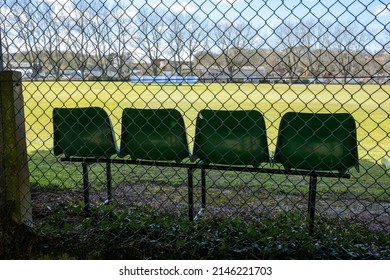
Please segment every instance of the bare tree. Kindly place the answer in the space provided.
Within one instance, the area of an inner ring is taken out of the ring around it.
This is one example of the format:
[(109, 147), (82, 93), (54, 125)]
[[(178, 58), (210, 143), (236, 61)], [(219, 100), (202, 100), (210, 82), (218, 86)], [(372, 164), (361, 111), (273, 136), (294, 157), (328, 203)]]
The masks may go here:
[(37, 77), (37, 74), (41, 71), (43, 63), (41, 59), (42, 49), (41, 38), (44, 31), (40, 28), (39, 23), (43, 16), (36, 8), (39, 4), (38, 0), (19, 0), (13, 5), (12, 14), (12, 20), (14, 24), (14, 28), (17, 35), (16, 40), (19, 41), (21, 46), (24, 46), (25, 50), (25, 57), (31, 68), (33, 72), (33, 77)]
[(111, 7), (106, 3), (98, 0), (92, 1), (84, 0), (74, 1), (73, 12), (66, 22), (66, 44), (70, 50), (72, 50), (75, 55), (73, 63), (80, 70), (83, 79), (85, 71), (89, 65), (92, 67), (97, 67), (102, 73), (102, 78), (104, 79), (108, 77), (107, 72), (108, 72), (110, 52), (111, 51), (114, 38), (112, 30), (115, 23), (112, 19), (111, 14)]
[(387, 58), (388, 56), (387, 62), (382, 65), (384, 73), (385, 72), (389, 77), (390, 73), (390, 61), (389, 57), (390, 49), (390, 23), (388, 23), (385, 28), (384, 27), (386, 33), (385, 38), (385, 42), (383, 43), (384, 47), (383, 48), (385, 51)]
[(250, 24), (242, 22), (230, 23), (232, 22), (223, 22), (215, 25), (211, 32), (211, 39), (215, 45), (216, 51), (219, 53), (219, 57), (216, 62), (216, 66), (223, 72), (228, 75), (229, 79), (232, 80), (235, 73), (248, 62), (248, 58), (243, 53), (243, 49), (257, 47), (259, 38), (255, 29)]
[(390, 52), (390, 23), (388, 23), (384, 28), (385, 33), (383, 45), (384, 46), (383, 48)]
[(145, 6), (139, 10), (137, 15), (135, 16), (134, 21), (138, 29), (134, 37), (134, 42), (135, 52), (139, 57), (141, 61), (145, 60), (149, 65), (145, 71), (151, 70), (152, 75), (158, 75), (159, 65), (158, 61), (162, 56), (163, 51), (165, 46), (164, 45), (163, 34), (165, 30), (166, 26), (162, 20), (161, 14), (163, 14), (160, 9), (153, 10)]
[[(0, 5), (0, 71), (3, 71), (4, 68), (8, 69), (12, 66), (10, 64), (9, 53), (9, 49), (13, 40), (14, 36), (14, 32), (12, 26), (11, 18), (10, 15), (12, 15), (11, 9), (9, 7), (11, 1), (4, 1), (4, 5)], [(5, 58), (7, 54), (7, 59)]]
[(280, 50), (279, 54), (280, 56), (281, 62), (284, 66), (284, 75), (287, 75), (290, 83), (302, 73), (301, 58), (305, 51), (302, 41), (303, 32), (299, 32), (299, 28), (297, 28), (299, 24), (289, 20), (284, 22), (276, 28), (275, 32), (276, 36), (276, 42), (277, 46), (276, 48)]
[(175, 75), (181, 75), (182, 66), (185, 58), (184, 59), (185, 54), (184, 52), (185, 48), (185, 44), (187, 40), (187, 36), (186, 25), (189, 18), (185, 14), (181, 13), (172, 13), (168, 16), (166, 29), (164, 33), (164, 38), (168, 46), (168, 53), (170, 54), (172, 63), (171, 67), (174, 69)]
[(83, 79), (85, 78), (84, 74), (87, 67), (88, 61), (90, 57), (91, 42), (88, 36), (87, 37), (88, 32), (89, 24), (91, 17), (89, 14), (89, 5), (87, 1), (83, 0), (78, 1), (74, 3), (73, 11), (69, 17), (64, 22), (64, 29), (66, 33), (64, 37), (68, 49), (74, 53), (74, 58), (73, 62), (75, 66), (81, 73)]
[(203, 50), (196, 52), (194, 56), (197, 65), (200, 65), (205, 68), (210, 68), (215, 63), (216, 59), (216, 55), (210, 51), (208, 50)]
[(108, 56), (110, 51), (113, 38), (111, 33), (112, 23), (110, 15), (110, 8), (106, 6), (106, 2), (102, 2), (98, 0), (95, 0), (90, 6), (88, 10), (89, 12), (89, 24), (85, 30), (87, 35), (90, 40), (91, 46), (91, 51), (95, 57), (94, 63), (99, 67), (102, 72), (102, 78), (104, 79), (108, 77), (107, 73), (109, 65), (109, 60)]
[(164, 37), (168, 46), (168, 51), (171, 57), (173, 64), (172, 66), (176, 74), (182, 75), (182, 69), (183, 63), (187, 63), (189, 69), (189, 73), (192, 74), (195, 72), (194, 67), (194, 61), (193, 61), (195, 53), (200, 51), (205, 45), (207, 27), (208, 29), (207, 21), (202, 21), (199, 17), (183, 12), (178, 13), (170, 13), (167, 20), (167, 29), (165, 30)]
[(112, 34), (113, 38), (111, 46), (114, 56), (114, 64), (117, 70), (120, 79), (124, 79), (125, 75), (128, 71), (129, 66), (127, 65), (131, 56), (131, 52), (128, 48), (129, 42), (133, 39), (134, 29), (132, 20), (126, 12), (126, 10), (119, 2), (112, 14), (112, 20), (114, 21), (112, 30)]
[(327, 58), (326, 54), (330, 44), (329, 36), (327, 26), (330, 26), (326, 21), (322, 22), (312, 18), (302, 20), (297, 27), (301, 45), (302, 49), (302, 58), (300, 62), (303, 64), (305, 74), (311, 76), (318, 76), (325, 71), (327, 63)]
[(186, 29), (188, 35), (185, 43), (185, 47), (187, 51), (189, 64), (188, 63), (189, 71), (190, 75), (194, 75), (195, 71), (195, 67), (194, 62), (195, 54), (206, 48), (207, 44), (207, 37), (209, 29), (209, 24), (207, 20), (203, 20), (198, 17), (194, 15), (189, 15), (190, 18), (187, 20)]
[(343, 82), (346, 84), (348, 77), (352, 77), (361, 70), (361, 66), (356, 59), (359, 54), (361, 54), (364, 49), (364, 45), (366, 44), (366, 33), (355, 23), (338, 23), (332, 26), (332, 33), (335, 39), (334, 43), (332, 45), (332, 52), (334, 56), (334, 60), (333, 63), (338, 72), (337, 74), (341, 75), (343, 78)]
[(63, 41), (61, 34), (63, 29), (63, 21), (64, 17), (54, 11), (55, 8), (54, 5), (50, 5), (46, 2), (44, 2), (37, 7), (37, 11), (43, 16), (39, 22), (39, 25), (42, 31), (41, 39), (43, 46), (47, 59), (45, 64), (47, 68), (50, 73), (54, 74), (55, 77), (59, 77), (61, 73), (61, 67), (64, 61), (63, 52), (64, 52), (61, 48)]

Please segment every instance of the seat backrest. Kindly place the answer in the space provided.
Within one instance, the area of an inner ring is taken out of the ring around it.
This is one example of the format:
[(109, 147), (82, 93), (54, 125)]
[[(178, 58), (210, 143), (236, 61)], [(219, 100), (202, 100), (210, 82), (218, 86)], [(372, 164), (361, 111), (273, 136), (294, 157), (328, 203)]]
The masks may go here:
[(93, 107), (86, 108), (54, 108), (53, 112), (54, 138), (54, 154), (57, 155), (63, 154), (69, 157), (73, 156), (86, 157), (103, 157), (108, 158), (117, 153), (115, 138), (112, 125), (108, 115), (103, 108)]
[(132, 159), (158, 160), (173, 160), (179, 162), (189, 157), (189, 153), (185, 126), (183, 118), (179, 111), (172, 109), (142, 109), (126, 108), (123, 112), (120, 151), (119, 155), (122, 156), (130, 155)]
[(229, 165), (249, 165), (258, 166), (263, 162), (269, 162), (269, 156), (265, 124), (263, 116), (260, 112), (252, 110), (248, 111), (203, 110), (199, 112), (197, 119), (193, 154), (194, 158), (200, 159), (206, 164), (211, 163)]
[(329, 114), (289, 112), (284, 115), (281, 120), (279, 130), (275, 153), (274, 161), (281, 164), (287, 169), (323, 170), (344, 172), (349, 168), (355, 166), (358, 170), (358, 155), (356, 129), (355, 121), (351, 114), (345, 113)]

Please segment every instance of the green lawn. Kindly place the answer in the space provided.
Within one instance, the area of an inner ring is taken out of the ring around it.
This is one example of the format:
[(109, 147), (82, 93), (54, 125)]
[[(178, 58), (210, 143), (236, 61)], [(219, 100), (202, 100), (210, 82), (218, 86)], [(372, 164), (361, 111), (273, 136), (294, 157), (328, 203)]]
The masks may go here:
[[(390, 100), (390, 85), (381, 86), (377, 85), (294, 85), (278, 84), (274, 85), (264, 84), (200, 84), (188, 86), (161, 85), (137, 85), (121, 82), (63, 82), (24, 82), (24, 94), (28, 150), (31, 157), (30, 168), (32, 175), (32, 182), (43, 186), (48, 185), (73, 186), (81, 184), (80, 170), (69, 164), (64, 172), (63, 164), (58, 162), (50, 152), (52, 148), (52, 110), (56, 107), (72, 107), (95, 106), (104, 107), (111, 117), (118, 138), (119, 140), (121, 112), (127, 107), (148, 108), (177, 108), (184, 116), (187, 127), (191, 149), (197, 112), (204, 108), (233, 110), (254, 109), (261, 111), (265, 115), (270, 148), (273, 152), (280, 119), (283, 114), (289, 111), (342, 112), (352, 113), (358, 124), (359, 155), (361, 162), (360, 174), (351, 169), (353, 179), (340, 182), (326, 181), (324, 193), (330, 188), (339, 194), (352, 193), (357, 197), (379, 200), (390, 200), (390, 194), (388, 190), (390, 178), (379, 162), (385, 155), (389, 156), (390, 146), (390, 120), (389, 116)], [(297, 187), (301, 184), (303, 189), (307, 190), (307, 184), (299, 178), (279, 178), (268, 180), (263, 186), (276, 187), (286, 185), (292, 186), (299, 191)], [(235, 175), (221, 177), (217, 174), (208, 179), (221, 186), (238, 185), (243, 181)], [(118, 174), (116, 179), (119, 183), (122, 175)], [(98, 176), (101, 171), (97, 171), (91, 175)], [(122, 179), (129, 179), (125, 175)], [(251, 184), (248, 180), (245, 185)], [(232, 182), (232, 178), (237, 182)]]
[(375, 162), (381, 159), (390, 149), (390, 120), (389, 116), (390, 100), (390, 85), (381, 86), (375, 85), (362, 86), (358, 85), (293, 85), (279, 84), (275, 85), (261, 84), (257, 85), (249, 84), (201, 84), (190, 86), (179, 86), (169, 85), (165, 86), (153, 85), (149, 86), (118, 82), (24, 82), (24, 96), (26, 104), (28, 151), (41, 150), (50, 150), (52, 146), (52, 126), (51, 119), (53, 107), (67, 107), (98, 106), (103, 107), (110, 113), (117, 135), (120, 133), (120, 121), (122, 110), (127, 107), (148, 108), (176, 108), (183, 113), (188, 129), (190, 143), (194, 132), (195, 119), (198, 111), (204, 108), (234, 110), (247, 109), (255, 109), (263, 112), (267, 122), (269, 142), (272, 150), (276, 142), (276, 136), (280, 118), (286, 111), (343, 112), (352, 113), (358, 124), (359, 153), (360, 158)]

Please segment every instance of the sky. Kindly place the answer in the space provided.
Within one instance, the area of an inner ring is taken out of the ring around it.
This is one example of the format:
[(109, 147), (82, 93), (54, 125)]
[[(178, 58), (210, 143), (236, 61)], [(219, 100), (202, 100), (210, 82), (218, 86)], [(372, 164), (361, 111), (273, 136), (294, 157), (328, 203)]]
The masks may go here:
[(154, 0), (146, 1), (134, 0), (126, 3), (131, 3), (129, 9), (143, 7), (146, 3), (154, 8), (158, 7), (167, 10), (191, 14), (196, 15), (200, 18), (207, 18), (215, 23), (222, 21), (227, 21), (234, 22), (239, 21), (249, 22), (255, 26), (265, 26), (264, 31), (271, 34), (275, 28), (287, 20), (297, 22), (305, 18), (320, 19), (329, 23), (338, 22), (342, 23), (346, 25), (352, 22), (357, 22), (359, 28), (367, 30), (377, 40), (372, 40), (372, 44), (368, 48), (373, 50), (382, 48), (381, 44), (390, 37), (390, 1), (376, 0), (274, 0), (267, 1), (257, 0)]
[(223, 18), (231, 21), (240, 20), (257, 21), (266, 23), (269, 25), (277, 25), (284, 20), (288, 18), (293, 19), (298, 19), (309, 16), (320, 18), (324, 17), (329, 20), (349, 21), (356, 19), (365, 24), (369, 24), (373, 21), (383, 26), (390, 22), (390, 6), (389, 1), (351, 0), (289, 0), (285, 1), (277, 0), (266, 1), (256, 0), (213, 0), (209, 1), (201, 0), (187, 0), (183, 1), (179, 0), (158, 0), (144, 1), (136, 0), (131, 2), (134, 7), (140, 7), (146, 3), (153, 7), (162, 7), (177, 11), (182, 11), (209, 17), (213, 21), (217, 22)]
[[(177, 13), (186, 13), (197, 16), (200, 19), (207, 19), (216, 24), (221, 21), (238, 22), (248, 22), (255, 26), (265, 27), (263, 31), (271, 34), (275, 28), (284, 22), (289, 21), (297, 22), (305, 18), (310, 18), (316, 20), (320, 19), (331, 23), (336, 22), (346, 23), (355, 22), (359, 23), (359, 28), (364, 29), (370, 32), (371, 36), (377, 39), (372, 42), (380, 48), (380, 44), (387, 44), (390, 32), (390, 0), (289, 0), (285, 1), (281, 0), (271, 0), (267, 1), (257, 0), (150, 0), (146, 1), (142, 0), (42, 0), (54, 6), (59, 13), (69, 11), (70, 15), (73, 4), (79, 1), (97, 1), (103, 3), (108, 8), (119, 5), (127, 16), (132, 17), (136, 15), (139, 8), (146, 6), (164, 11), (169, 11)], [(0, 9), (2, 14), (6, 14), (6, 8), (0, 3)], [(16, 0), (1, 0), (3, 3), (15, 1)], [(98, 6), (96, 3), (90, 6), (94, 8)]]
[[(150, 0), (146, 1), (142, 0), (41, 0), (50, 3), (57, 8), (59, 12), (64, 11), (78, 1), (85, 1), (89, 2), (94, 1), (101, 2), (108, 6), (120, 5), (128, 16), (134, 16), (139, 8), (146, 5), (155, 8), (172, 11), (178, 13), (187, 13), (195, 15), (201, 18), (207, 18), (216, 23), (222, 20), (226, 20), (231, 22), (240, 21), (246, 21), (258, 25), (264, 25), (274, 28), (286, 20), (296, 21), (306, 17), (319, 18), (332, 22), (333, 21), (345, 22), (358, 21), (369, 29), (378, 30), (389, 29), (390, 15), (390, 0), (385, 0), (289, 0), (285, 1), (281, 0), (271, 0), (267, 1), (257, 0)], [(5, 6), (0, 4), (1, 13), (5, 14)], [(11, 2), (16, 0), (2, 0), (3, 3)]]
[[(197, 15), (201, 17), (207, 17), (215, 22), (225, 19), (230, 21), (243, 20), (261, 22), (271, 26), (280, 24), (284, 19), (298, 19), (309, 16), (330, 20), (349, 21), (356, 19), (365, 24), (376, 24), (383, 27), (389, 23), (390, 19), (390, 1), (378, 0), (289, 0), (285, 1), (281, 0), (271, 0), (267, 1), (257, 0), (150, 0), (146, 1), (140, 0), (99, 0), (99, 1), (112, 4), (117, 3), (124, 7), (129, 14), (135, 14), (137, 9), (145, 5), (155, 8), (157, 7), (176, 12), (184, 12)], [(80, 0), (44, 0), (60, 6), (70, 5)]]
[(227, 21), (234, 22), (239, 21), (249, 22), (255, 26), (266, 26), (264, 30), (270, 33), (278, 26), (287, 20), (295, 22), (308, 18), (320, 19), (331, 23), (336, 22), (347, 23), (358, 22), (361, 29), (365, 29), (369, 31), (373, 37), (377, 37), (379, 42), (383, 42), (384, 34), (389, 34), (390, 30), (390, 0), (376, 0), (272, 0), (267, 1), (257, 0), (153, 0), (145, 1), (139, 0), (121, 2), (128, 3), (130, 11), (134, 10), (134, 15), (137, 8), (148, 5), (154, 8), (158, 7), (170, 11), (193, 14), (201, 18), (207, 18), (215, 23), (222, 21)]

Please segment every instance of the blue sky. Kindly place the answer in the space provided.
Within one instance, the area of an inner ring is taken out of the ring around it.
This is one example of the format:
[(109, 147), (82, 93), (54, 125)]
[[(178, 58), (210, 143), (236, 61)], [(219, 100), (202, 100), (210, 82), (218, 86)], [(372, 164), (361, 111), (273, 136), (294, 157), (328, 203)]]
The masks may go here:
[[(261, 21), (265, 22), (269, 25), (279, 24), (283, 20), (288, 19), (298, 19), (304, 17), (310, 16), (319, 18), (323, 17), (329, 20), (349, 21), (356, 19), (365, 24), (370, 23), (374, 21), (380, 25), (386, 25), (390, 19), (390, 6), (389, 1), (351, 0), (330, 0), (326, 1), (312, 0), (289, 0), (285, 1), (279, 0), (264, 1), (258, 0), (213, 0), (209, 1), (199, 0), (163, 0), (152, 0), (147, 2), (150, 6), (155, 7), (159, 6), (173, 10), (179, 11), (183, 10), (189, 13), (196, 14), (209, 17), (213, 21), (217, 22), (223, 18), (230, 21), (240, 20)], [(131, 1), (133, 5), (138, 7), (145, 5), (146, 1), (135, 0)]]
[[(285, 0), (271, 0), (267, 1), (257, 0), (147, 0), (96, 0), (111, 6), (120, 4), (129, 16), (134, 16), (139, 8), (146, 5), (153, 8), (157, 7), (170, 11), (188, 13), (196, 15), (200, 18), (207, 18), (216, 23), (225, 20), (233, 22), (238, 21), (243, 21), (250, 22), (258, 26), (267, 26), (272, 29), (276, 27), (286, 20), (296, 21), (308, 17), (326, 20), (330, 22), (345, 22), (358, 21), (368, 29), (379, 33), (389, 28), (390, 16), (390, 0), (376, 0)], [(57, 6), (63, 11), (63, 7), (82, 0), (44, 0)], [(91, 2), (95, 0), (85, 0)]]
[[(134, 15), (139, 7), (146, 5), (153, 7), (158, 7), (172, 11), (179, 12), (185, 12), (196, 15), (202, 18), (206, 17), (215, 22), (222, 20), (227, 20), (233, 22), (238, 20), (254, 22), (258, 24), (265, 24), (271, 27), (277, 26), (286, 19), (297, 20), (307, 17), (322, 18), (332, 21), (346, 22), (356, 20), (367, 26), (379, 28), (383, 28), (390, 23), (390, 0), (295, 0), (271, 0), (267, 1), (257, 0), (147, 0), (149, 1), (141, 0), (41, 0), (51, 3), (51, 5), (57, 6), (59, 11), (80, 1), (84, 1), (91, 2), (95, 1), (103, 3), (107, 6), (112, 6), (120, 4), (129, 16)], [(97, 4), (91, 4), (92, 8)]]
[(156, 0), (147, 1), (135, 0), (131, 2), (129, 9), (136, 9), (144, 5), (148, 5), (152, 7), (159, 7), (165, 10), (192, 14), (196, 15), (200, 18), (207, 18), (216, 23), (224, 20), (232, 22), (239, 21), (249, 22), (256, 26), (263, 26), (266, 33), (271, 34), (274, 29), (286, 20), (296, 22), (305, 18), (320, 19), (330, 23), (339, 22), (344, 24), (353, 22), (357, 22), (359, 29), (364, 29), (370, 33), (372, 38), (377, 38), (367, 47), (374, 50), (380, 48), (384, 41), (389, 40), (390, 18), (390, 1), (376, 0), (290, 0), (285, 1), (279, 0), (264, 1), (258, 0)]
[[(146, 5), (152, 8), (160, 8), (165, 11), (169, 11), (177, 13), (187, 13), (195, 15), (200, 19), (206, 18), (215, 23), (223, 21), (237, 22), (249, 22), (254, 26), (262, 28), (261, 31), (266, 36), (273, 33), (274, 29), (284, 22), (291, 21), (296, 22), (306, 18), (326, 20), (329, 23), (339, 22), (343, 23), (357, 22), (359, 30), (364, 29), (370, 33), (371, 41), (366, 48), (374, 51), (380, 49), (389, 43), (390, 37), (390, 0), (303, 0), (272, 0), (268, 1), (254, 0), (143, 0), (41, 0), (52, 4), (59, 13), (71, 13), (73, 4), (82, 1), (92, 2), (93, 1), (98, 1), (91, 5), (91, 9), (99, 9), (96, 7), (104, 4), (107, 10), (111, 9), (119, 4), (123, 11), (127, 16), (132, 17), (136, 15), (139, 8)], [(7, 14), (4, 5), (1, 12)], [(100, 2), (100, 5), (95, 4)]]

